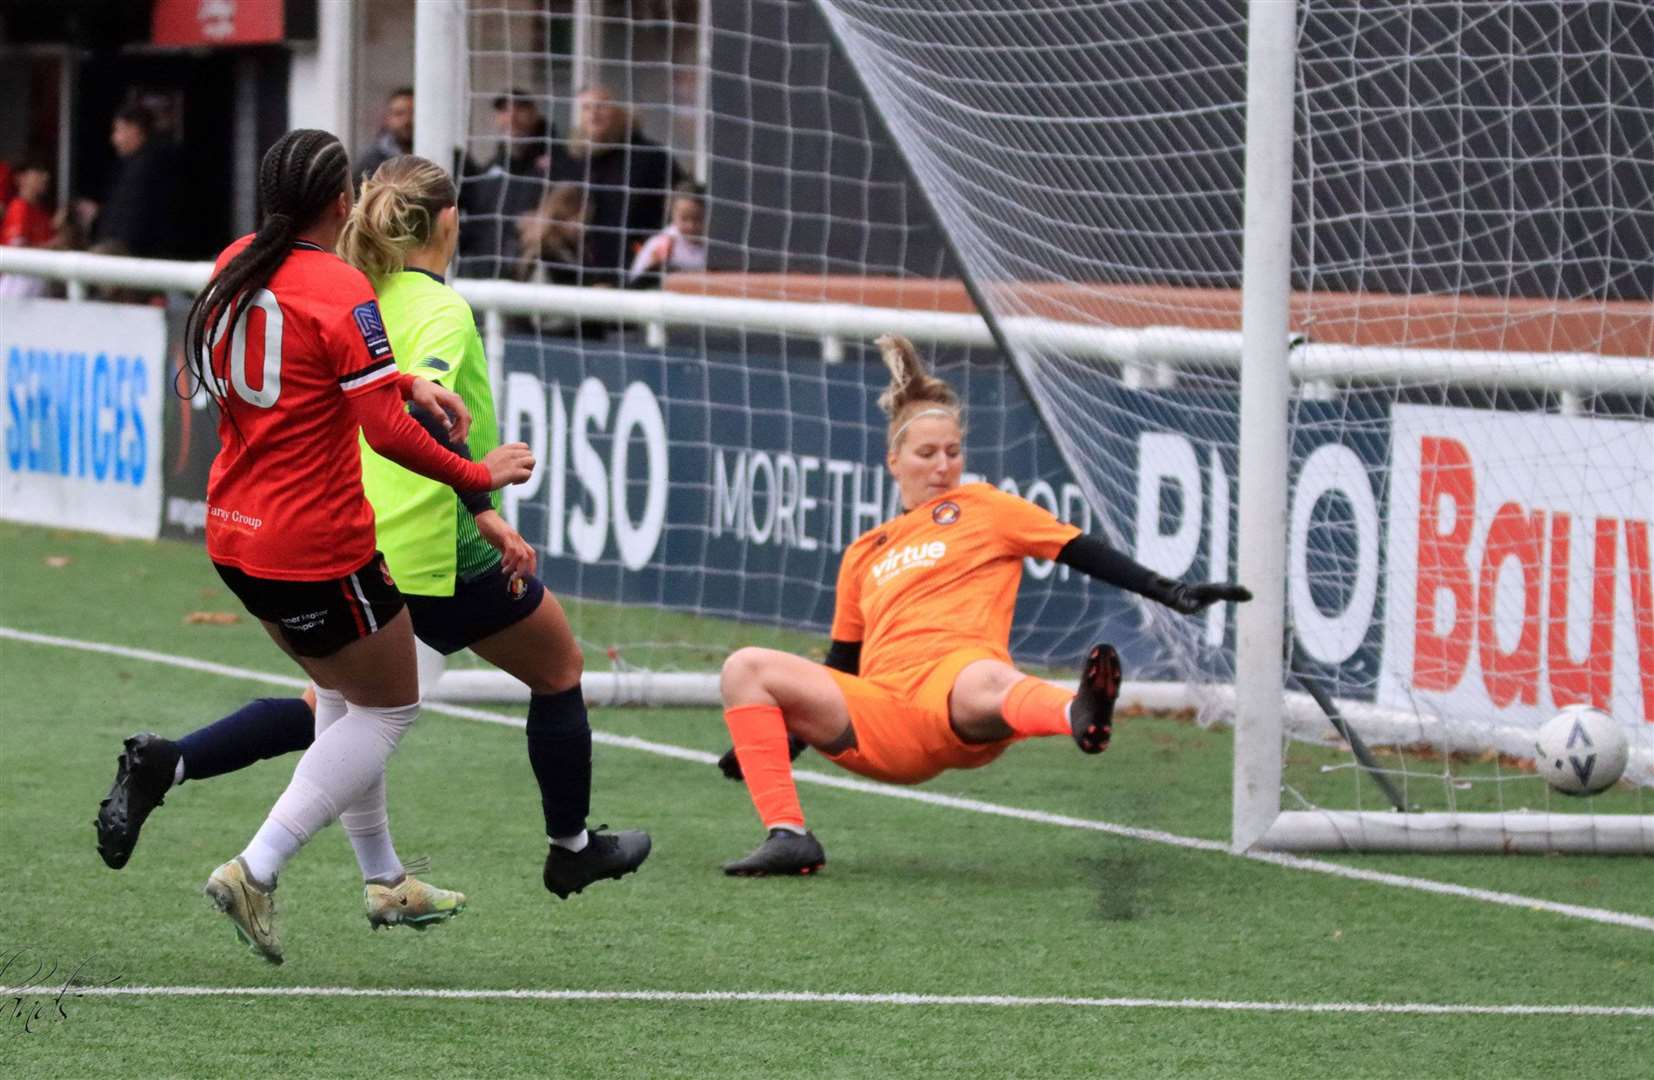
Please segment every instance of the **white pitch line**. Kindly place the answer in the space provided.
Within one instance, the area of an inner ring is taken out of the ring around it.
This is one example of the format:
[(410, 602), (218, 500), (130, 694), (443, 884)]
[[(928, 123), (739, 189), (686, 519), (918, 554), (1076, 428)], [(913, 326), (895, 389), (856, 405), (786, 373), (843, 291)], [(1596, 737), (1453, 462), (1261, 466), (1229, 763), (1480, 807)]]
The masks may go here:
[(0, 626), (0, 637), (36, 644), (122, 657), (237, 679), (298, 688), (310, 686), (309, 680), (297, 677), (263, 672), (143, 649), (106, 643), (94, 642), (36, 633)]
[[(1243, 852), (1240, 857), (1288, 869), (1308, 871), (1358, 881), (1558, 915), (1654, 933), (1654, 918), (1349, 866), (1320, 860), (1272, 852)], [(793, 772), (797, 781), (946, 808), (1103, 833), (1192, 850), (1232, 854), (1223, 842), (1016, 807), (800, 769)], [(132, 659), (248, 681), (292, 687), (308, 686), (307, 680), (142, 649), (34, 633), (0, 626), (0, 638)], [(709, 753), (654, 741), (593, 731), (594, 742), (697, 763), (713, 764), (718, 759)], [(424, 707), (429, 711), (516, 728), (526, 726), (522, 717), (469, 707), (429, 702)]]
[(1338, 1014), (1408, 1014), (1421, 1015), (1654, 1017), (1654, 1006), (1636, 1006), (1349, 1002), (1238, 1001), (1215, 999), (1159, 999), (1155, 998), (986, 995), (938, 995), (907, 993), (856, 993), (793, 991), (704, 991), (369, 988), (349, 987), (238, 987), (128, 986), (70, 990), (80, 996), (330, 998), (609, 1002), (825, 1004), (937, 1007), (1064, 1007), (1086, 1009), (1152, 1009), (1235, 1012)]

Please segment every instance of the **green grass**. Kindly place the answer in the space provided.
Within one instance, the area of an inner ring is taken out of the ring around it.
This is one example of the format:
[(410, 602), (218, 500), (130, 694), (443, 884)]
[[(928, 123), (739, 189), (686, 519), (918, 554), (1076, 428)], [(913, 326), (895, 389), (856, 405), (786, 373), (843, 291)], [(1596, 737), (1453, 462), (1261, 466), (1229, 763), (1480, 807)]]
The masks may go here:
[(607, 669), (613, 660), (655, 670), (716, 670), (729, 652), (750, 644), (819, 656), (824, 654), (828, 640), (822, 635), (768, 626), (754, 626), (730, 620), (701, 617), (675, 612), (621, 607), (572, 597), (561, 602), (588, 655), (592, 670)]
[[(91, 821), (123, 736), (144, 727), (176, 735), (271, 690), (268, 686), (136, 661), (0, 639), (0, 956), (16, 948), (134, 986), (794, 991), (1289, 1001), (1654, 1006), (1654, 933), (1287, 869), (1216, 854), (805, 784), (800, 794), (832, 861), (818, 880), (728, 881), (716, 866), (758, 839), (745, 793), (707, 766), (599, 744), (593, 820), (651, 829), (656, 852), (639, 874), (560, 903), (541, 889), (539, 807), (517, 730), (426, 713), (391, 765), (391, 812), (399, 848), (436, 858), (432, 880), (469, 891), (471, 910), (431, 932), (367, 932), (353, 861), (337, 829), (322, 835), (291, 865), (280, 888), (289, 963), (270, 969), (239, 947), (198, 890), (211, 868), (245, 843), (290, 775), (291, 761), (263, 763), (236, 777), (184, 786), (153, 817), (130, 867), (113, 874), (95, 856)], [(13, 999), (0, 996), (0, 1076), (41, 1076), (856, 1076), (1471, 1076), (1646, 1076), (1654, 1024), (1646, 1018), (1298, 1014), (1150, 1009), (673, 1002), (92, 997), (68, 998), (25, 1035)], [(197, 546), (127, 542), (0, 525), (0, 625), (293, 674), (255, 624), (186, 625), (188, 612), (236, 610)], [(1212, 839), (1228, 832), (1228, 736), (1159, 717), (1127, 717), (1107, 757), (1087, 760), (1056, 740), (1016, 747), (991, 769), (944, 775), (925, 790)], [(1344, 856), (1339, 863), (1654, 917), (1648, 859)], [(726, 742), (714, 711), (598, 711), (597, 729), (715, 752)], [(831, 770), (812, 755), (800, 767)]]

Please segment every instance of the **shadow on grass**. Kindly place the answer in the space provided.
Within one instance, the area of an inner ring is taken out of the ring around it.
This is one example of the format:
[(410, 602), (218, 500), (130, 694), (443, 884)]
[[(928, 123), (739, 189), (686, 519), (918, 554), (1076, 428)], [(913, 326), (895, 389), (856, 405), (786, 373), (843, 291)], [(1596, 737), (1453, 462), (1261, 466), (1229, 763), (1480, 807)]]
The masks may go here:
[(1083, 860), (1082, 866), (1096, 890), (1096, 916), (1105, 922), (1127, 922), (1147, 918), (1164, 912), (1169, 908), (1171, 865), (1160, 853), (1145, 849), (1143, 845), (1120, 844), (1105, 852)]

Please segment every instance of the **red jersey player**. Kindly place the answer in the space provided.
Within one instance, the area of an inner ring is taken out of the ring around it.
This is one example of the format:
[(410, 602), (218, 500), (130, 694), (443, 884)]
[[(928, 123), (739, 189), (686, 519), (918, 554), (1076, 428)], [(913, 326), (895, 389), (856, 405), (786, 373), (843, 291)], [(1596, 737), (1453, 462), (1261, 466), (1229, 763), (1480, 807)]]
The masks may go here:
[(280, 868), (319, 830), (337, 817), (370, 864), (380, 848), (385, 871), (367, 887), (398, 891), (398, 900), (440, 921), (463, 909), (464, 896), (410, 878), (395, 859), (385, 818), (383, 776), (388, 756), (419, 710), (413, 637), (401, 597), (375, 549), (373, 513), (363, 493), (358, 434), (396, 463), (465, 491), (496, 488), (529, 477), (534, 461), (523, 443), (501, 446), (478, 463), (439, 446), (402, 407), (405, 397), (439, 418), (453, 415), (457, 438), (470, 420), (457, 396), (432, 382), (399, 375), (369, 281), (331, 253), (352, 205), (348, 156), (334, 135), (301, 129), (279, 139), (260, 162), (259, 191), (264, 215), (258, 232), (226, 248), (188, 317), (185, 348), (191, 372), (219, 403), (221, 448), (208, 484), (207, 550), (220, 576), (282, 649), (304, 668), (317, 688), (316, 741), (299, 761), (293, 779), (246, 850), (214, 871), (204, 891), (232, 920), (240, 937), (271, 962), (282, 962), (272, 894)]

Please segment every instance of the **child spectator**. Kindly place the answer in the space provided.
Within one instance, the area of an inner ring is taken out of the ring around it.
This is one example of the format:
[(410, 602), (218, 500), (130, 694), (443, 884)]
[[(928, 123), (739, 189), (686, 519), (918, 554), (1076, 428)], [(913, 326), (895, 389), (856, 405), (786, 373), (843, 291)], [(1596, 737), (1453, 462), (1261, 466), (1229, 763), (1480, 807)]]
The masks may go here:
[[(50, 167), (40, 162), (28, 161), (15, 172), (16, 195), (7, 205), (0, 221), (0, 245), (26, 247), (53, 247), (57, 231), (47, 199), (51, 176)], [(0, 295), (15, 297), (34, 297), (47, 295), (47, 284), (44, 279), (23, 275), (0, 275)]]
[(665, 273), (705, 271), (707, 264), (707, 249), (705, 237), (705, 190), (700, 184), (684, 183), (674, 189), (669, 221), (666, 227), (646, 241), (638, 251), (627, 274), (627, 287), (658, 287)]
[(51, 176), (50, 168), (42, 162), (29, 161), (22, 164), (15, 174), (16, 196), (6, 207), (3, 220), (0, 224), (0, 244), (7, 246), (44, 247), (50, 244), (56, 232), (47, 200)]

